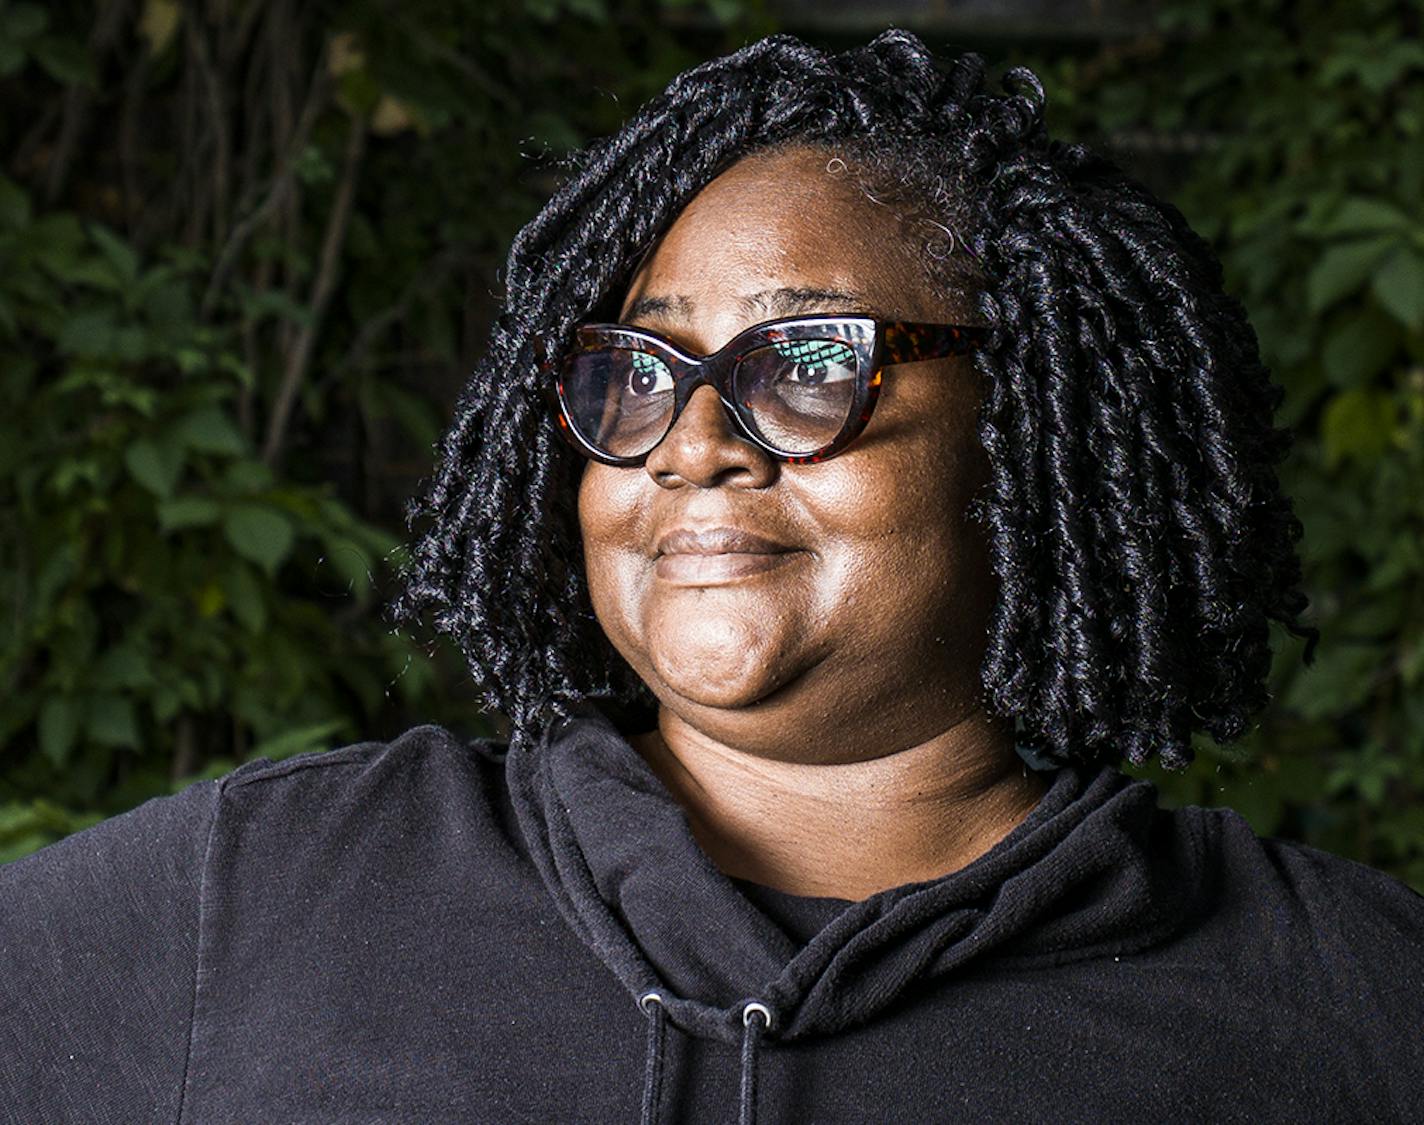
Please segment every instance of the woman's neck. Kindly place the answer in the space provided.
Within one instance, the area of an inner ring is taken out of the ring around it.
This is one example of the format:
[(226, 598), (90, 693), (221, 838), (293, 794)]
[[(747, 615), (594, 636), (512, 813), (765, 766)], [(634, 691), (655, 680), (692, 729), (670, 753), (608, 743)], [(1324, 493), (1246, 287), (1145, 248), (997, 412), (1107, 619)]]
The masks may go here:
[(860, 900), (886, 888), (933, 879), (963, 868), (1002, 840), (1036, 805), (1047, 785), (1041, 775), (1028, 770), (1014, 750), (1012, 738), (980, 712), (925, 742), (879, 757), (850, 763), (812, 764), (767, 759), (728, 747), (702, 734), (663, 708), (658, 730), (633, 738), (633, 744), (685, 811), (695, 839), (722, 872), (794, 894)]

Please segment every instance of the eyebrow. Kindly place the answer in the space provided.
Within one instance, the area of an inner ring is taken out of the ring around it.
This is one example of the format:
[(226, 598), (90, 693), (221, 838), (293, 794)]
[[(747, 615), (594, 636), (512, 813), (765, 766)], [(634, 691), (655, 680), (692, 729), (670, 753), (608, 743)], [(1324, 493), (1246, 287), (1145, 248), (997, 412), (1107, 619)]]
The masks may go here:
[[(795, 315), (804, 312), (837, 312), (864, 311), (868, 304), (861, 294), (846, 290), (809, 287), (779, 287), (738, 297), (738, 302), (748, 314), (762, 314), (766, 318)], [(686, 295), (639, 297), (629, 308), (623, 320), (628, 323), (646, 319), (664, 320), (685, 319), (691, 316), (696, 304)]]

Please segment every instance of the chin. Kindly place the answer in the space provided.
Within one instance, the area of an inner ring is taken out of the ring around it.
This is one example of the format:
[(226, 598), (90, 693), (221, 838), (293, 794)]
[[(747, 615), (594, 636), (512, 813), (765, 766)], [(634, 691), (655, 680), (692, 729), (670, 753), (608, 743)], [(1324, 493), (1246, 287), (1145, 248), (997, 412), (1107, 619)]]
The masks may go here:
[(742, 685), (725, 684), (712, 687), (704, 683), (672, 683), (661, 681), (656, 692), (664, 703), (676, 711), (686, 712), (689, 706), (711, 710), (720, 713), (734, 712), (754, 706), (761, 698), (755, 689), (749, 689)]
[(722, 710), (736, 710), (756, 705), (794, 678), (794, 662), (779, 645), (769, 645), (763, 632), (703, 621), (693, 633), (680, 635), (675, 641), (651, 652), (652, 688), (661, 697), (665, 692), (695, 705)]

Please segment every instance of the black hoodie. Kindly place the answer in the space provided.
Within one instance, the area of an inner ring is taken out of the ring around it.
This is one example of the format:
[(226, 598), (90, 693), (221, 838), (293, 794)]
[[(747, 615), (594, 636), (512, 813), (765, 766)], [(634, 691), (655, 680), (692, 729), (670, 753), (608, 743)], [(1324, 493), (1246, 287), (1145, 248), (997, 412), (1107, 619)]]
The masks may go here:
[(963, 870), (854, 901), (794, 896), (721, 874), (695, 843), (682, 810), (631, 745), (592, 712), (511, 753), (489, 743), (464, 744), (438, 728), (275, 764), (259, 761), (100, 825), (0, 870), (0, 1120), (19, 1122), (555, 1122), (1402, 1121), (1424, 1118), (1424, 899), (1386, 875), (1298, 844), (1258, 838), (1229, 810), (1158, 810), (1153, 786), (1107, 770), (1057, 770), (1041, 803), (1004, 840)]

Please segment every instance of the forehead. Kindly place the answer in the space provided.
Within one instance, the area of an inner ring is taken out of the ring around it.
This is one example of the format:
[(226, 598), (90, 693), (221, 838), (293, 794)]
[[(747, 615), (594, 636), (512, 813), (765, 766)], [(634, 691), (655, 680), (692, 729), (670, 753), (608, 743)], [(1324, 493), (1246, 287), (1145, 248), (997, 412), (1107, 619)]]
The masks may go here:
[(624, 313), (636, 306), (680, 309), (684, 313), (787, 288), (857, 294), (879, 315), (925, 319), (943, 305), (927, 284), (918, 248), (895, 209), (869, 199), (844, 161), (824, 149), (794, 149), (747, 157), (730, 167), (699, 192), (668, 228), (637, 271), (623, 305)]

